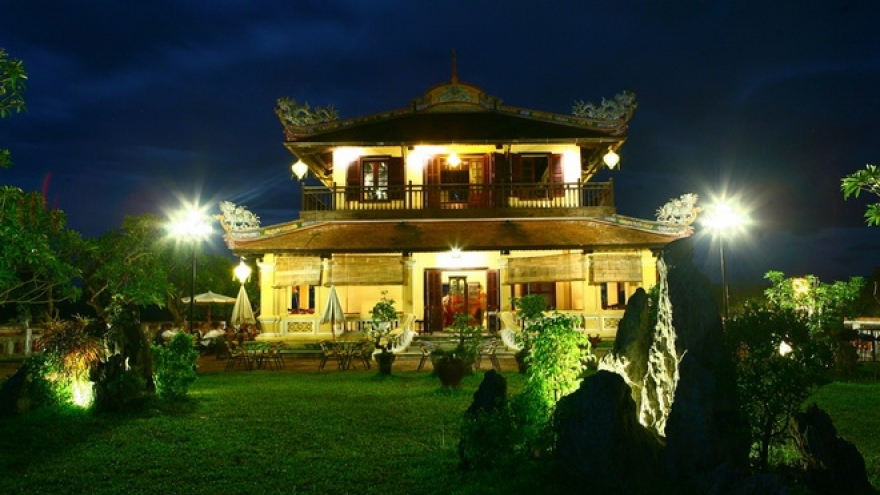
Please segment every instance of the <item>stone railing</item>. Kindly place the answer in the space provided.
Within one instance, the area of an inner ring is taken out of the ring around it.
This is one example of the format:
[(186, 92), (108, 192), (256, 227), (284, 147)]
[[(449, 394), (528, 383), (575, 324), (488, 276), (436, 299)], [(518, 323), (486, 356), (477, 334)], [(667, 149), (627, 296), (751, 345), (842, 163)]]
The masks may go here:
[(34, 344), (38, 338), (40, 333), (36, 330), (16, 325), (14, 326), (6, 326), (0, 327), (0, 359), (21, 358), (31, 355), (34, 351)]
[(409, 216), (423, 218), (433, 217), (496, 216), (501, 210), (508, 217), (543, 210), (556, 215), (563, 211), (570, 216), (582, 210), (594, 213), (614, 213), (614, 191), (612, 182), (598, 183), (575, 182), (538, 184), (531, 183), (475, 184), (411, 184), (378, 188), (339, 186), (304, 186), (302, 193), (302, 209), (303, 219), (322, 214), (373, 213), (403, 218)]

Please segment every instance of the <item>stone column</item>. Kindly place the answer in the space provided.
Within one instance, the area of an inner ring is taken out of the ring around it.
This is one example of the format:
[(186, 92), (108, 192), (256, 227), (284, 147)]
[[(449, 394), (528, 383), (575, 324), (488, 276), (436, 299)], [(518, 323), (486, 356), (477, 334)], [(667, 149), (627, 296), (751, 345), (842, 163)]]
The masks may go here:
[(414, 294), (413, 269), (415, 262), (409, 253), (405, 253), (401, 260), (403, 267), (402, 305), (402, 311), (405, 313), (414, 313), (413, 292)]
[(276, 310), (276, 291), (274, 287), (275, 262), (275, 258), (274, 254), (268, 253), (262, 259), (257, 261), (257, 265), (259, 269), (260, 301), (260, 313), (259, 320), (261, 324), (262, 332), (280, 332), (279, 316)]

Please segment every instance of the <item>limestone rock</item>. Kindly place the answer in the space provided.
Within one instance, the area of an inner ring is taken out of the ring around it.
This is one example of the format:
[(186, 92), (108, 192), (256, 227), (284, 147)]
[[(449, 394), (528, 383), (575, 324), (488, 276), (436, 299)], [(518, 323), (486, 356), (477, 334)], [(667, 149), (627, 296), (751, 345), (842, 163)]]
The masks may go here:
[(557, 405), (557, 457), (562, 467), (585, 479), (594, 479), (610, 481), (623, 481), (637, 477), (652, 477), (660, 474), (659, 454), (662, 443), (652, 432), (639, 423), (635, 404), (629, 387), (620, 375), (607, 371), (600, 371), (584, 380), (578, 390), (562, 398)]
[(874, 493), (867, 476), (864, 458), (853, 444), (838, 436), (836, 429), (827, 413), (813, 403), (808, 408), (806, 412), (794, 414), (792, 418), (791, 429), (795, 445), (805, 461), (807, 483), (814, 489), (821, 493), (830, 494), (845, 493), (849, 494)]

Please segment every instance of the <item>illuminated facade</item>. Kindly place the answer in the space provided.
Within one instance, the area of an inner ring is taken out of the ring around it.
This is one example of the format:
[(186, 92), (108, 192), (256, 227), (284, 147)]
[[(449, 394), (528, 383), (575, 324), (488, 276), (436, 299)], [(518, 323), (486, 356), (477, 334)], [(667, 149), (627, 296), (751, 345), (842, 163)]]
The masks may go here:
[(627, 92), (599, 105), (575, 103), (572, 116), (507, 106), (478, 87), (459, 81), (454, 70), (451, 82), (433, 87), (405, 108), (341, 121), (333, 108), (313, 108), (282, 98), (276, 111), (284, 126), (285, 145), (296, 158), (294, 173), (315, 176), (322, 185), (303, 187), (300, 217), (287, 223), (263, 227), (237, 225), (232, 215), (225, 220), (227, 246), (236, 254), (260, 260), (261, 307), (259, 317), (264, 331), (299, 337), (329, 337), (330, 325), (319, 321), (331, 286), (335, 286), (350, 323), (365, 318), (384, 290), (402, 313), (412, 313), (420, 330), (437, 331), (449, 324), (454, 313), (465, 312), (492, 331), (499, 327), (498, 312), (510, 310), (511, 298), (533, 293), (542, 294), (552, 308), (582, 316), (586, 332), (613, 336), (626, 299), (639, 287), (649, 288), (657, 281), (655, 254), (668, 242), (690, 234), (690, 227), (617, 215), (612, 182), (591, 183), (609, 153), (620, 149), (636, 102)]

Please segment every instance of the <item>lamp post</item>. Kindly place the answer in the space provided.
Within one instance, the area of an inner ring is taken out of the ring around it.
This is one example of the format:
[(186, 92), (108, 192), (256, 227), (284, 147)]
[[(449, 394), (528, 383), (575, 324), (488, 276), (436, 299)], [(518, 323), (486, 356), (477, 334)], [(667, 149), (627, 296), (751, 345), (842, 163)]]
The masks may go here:
[(208, 236), (212, 230), (210, 223), (203, 211), (196, 207), (190, 206), (175, 215), (171, 220), (171, 233), (180, 240), (185, 240), (191, 242), (191, 270), (190, 287), (189, 318), (190, 332), (192, 333), (194, 324), (195, 284), (197, 265), (197, 260), (196, 255), (198, 242)]
[(709, 208), (708, 214), (702, 223), (717, 235), (719, 244), (723, 313), (723, 319), (725, 326), (729, 316), (729, 292), (726, 275), (725, 256), (724, 248), (725, 238), (728, 232), (741, 228), (746, 224), (747, 220), (746, 216), (737, 207), (725, 202), (720, 202), (713, 205)]

